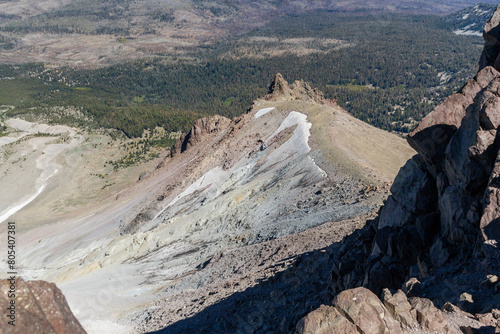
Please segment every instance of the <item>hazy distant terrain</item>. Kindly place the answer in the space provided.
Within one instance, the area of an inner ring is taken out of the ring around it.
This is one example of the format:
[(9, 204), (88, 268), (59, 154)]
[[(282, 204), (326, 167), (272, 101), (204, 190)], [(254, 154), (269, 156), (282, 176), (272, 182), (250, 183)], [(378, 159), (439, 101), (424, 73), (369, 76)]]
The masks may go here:
[(91, 67), (107, 65), (140, 57), (185, 55), (188, 51), (210, 45), (214, 42), (230, 36), (234, 36), (262, 26), (278, 17), (291, 14), (295, 15), (314, 10), (325, 10), (335, 12), (365, 12), (375, 16), (395, 12), (439, 14), (450, 13), (479, 2), (473, 1), (327, 1), (314, 0), (306, 2), (293, 0), (225, 1), (206, 1), (202, 0), (180, 1), (154, 1), (118, 0), (100, 1), (89, 0), (77, 1), (68, 0), (54, 1), (50, 0), (44, 1), (21, 0), (0, 2), (0, 63), (8, 64), (34, 62), (44, 62), (52, 64)]
[[(91, 47), (79, 42), (77, 38), (102, 38), (103, 35), (81, 34), (53, 34), (55, 46), (65, 45), (56, 38), (67, 36), (71, 43), (80, 43), (79, 47), (68, 46), (72, 51), (49, 54), (50, 45), (33, 53), (34, 57), (49, 57), (50, 62), (19, 65), (0, 65), (0, 104), (16, 106), (7, 112), (8, 116), (42, 120), (58, 124), (118, 129), (130, 137), (141, 137), (145, 129), (161, 127), (168, 131), (186, 131), (198, 117), (216, 114), (233, 117), (243, 113), (252, 101), (266, 93), (266, 87), (277, 71), (290, 80), (304, 79), (324, 91), (327, 97), (337, 99), (340, 105), (357, 117), (383, 129), (406, 133), (441, 100), (475, 73), (482, 42), (481, 37), (454, 34), (457, 27), (456, 14), (449, 16), (423, 15), (401, 13), (355, 14), (316, 10), (276, 17), (256, 28), (215, 41), (208, 42), (202, 47), (192, 46), (174, 47), (172, 52), (158, 51), (147, 57), (128, 52), (141, 38), (113, 36), (117, 52), (128, 60), (111, 65), (94, 67), (92, 56), (104, 49), (93, 43)], [(78, 57), (84, 57), (93, 67), (61, 66), (56, 64), (59, 60), (82, 65)], [(29, 55), (15, 58), (29, 61)], [(3, 51), (0, 56), (7, 57), (10, 51)], [(158, 42), (163, 48), (172, 44)], [(41, 34), (38, 42), (44, 44)], [(21, 52), (14, 48), (12, 52)]]
[(231, 117), (241, 114), (253, 100), (265, 93), (267, 84), (277, 71), (289, 80), (304, 79), (316, 86), (358, 118), (383, 129), (405, 133), (446, 96), (475, 72), (482, 39), (477, 36), (493, 5), (483, 5), (463, 8), (475, 1), (402, 2), (380, 1), (275, 1), (65, 1), (20, 1), (0, 3), (0, 65), (0, 101), (0, 105), (11, 105), (8, 115), (67, 125), (118, 129), (130, 137), (141, 137), (144, 130), (159, 126), (170, 132), (186, 131), (194, 120), (205, 115), (218, 114)]

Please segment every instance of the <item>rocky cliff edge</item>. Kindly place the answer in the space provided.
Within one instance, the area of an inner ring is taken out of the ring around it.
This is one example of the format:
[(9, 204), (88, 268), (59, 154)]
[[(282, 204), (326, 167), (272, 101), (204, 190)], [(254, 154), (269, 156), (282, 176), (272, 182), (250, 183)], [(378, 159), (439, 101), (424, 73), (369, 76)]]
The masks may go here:
[[(335, 256), (335, 262), (331, 275), (331, 295), (336, 297), (332, 307), (323, 307), (302, 320), (298, 327), (299, 333), (324, 333), (322, 325), (329, 330), (340, 328), (346, 333), (398, 333), (413, 329), (425, 332), (452, 333), (500, 333), (499, 310), (500, 304), (500, 161), (500, 42), (500, 5), (484, 28), (485, 45), (477, 75), (425, 117), (408, 138), (408, 142), (418, 153), (402, 167), (391, 188), (391, 195), (381, 209), (377, 218), (346, 239), (340, 251)], [(347, 306), (340, 302), (345, 294), (360, 293), (368, 299), (369, 289), (347, 290), (365, 286), (380, 297), (366, 303), (381, 310), (371, 319), (368, 312), (350, 314), (346, 309), (357, 307), (356, 297), (350, 298)], [(466, 319), (485, 320), (478, 328), (457, 321), (458, 313)], [(386, 300), (397, 297), (401, 299), (395, 306)], [(426, 312), (419, 311), (419, 305), (430, 304)], [(452, 320), (442, 320), (453, 315)], [(433, 311), (436, 306), (443, 309)], [(399, 307), (401, 312), (393, 311)]]

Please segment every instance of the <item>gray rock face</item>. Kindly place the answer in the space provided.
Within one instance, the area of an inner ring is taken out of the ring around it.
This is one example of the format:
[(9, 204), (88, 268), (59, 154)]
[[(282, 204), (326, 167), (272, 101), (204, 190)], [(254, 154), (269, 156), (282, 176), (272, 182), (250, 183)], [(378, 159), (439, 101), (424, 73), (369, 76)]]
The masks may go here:
[(500, 241), (500, 178), (500, 156), (497, 156), (490, 178), (488, 181), (488, 185), (485, 192), (483, 201), (484, 205), (483, 214), (480, 221), (480, 226), (483, 238), (490, 245), (497, 246), (498, 241)]
[(428, 211), (428, 208), (436, 207), (437, 199), (437, 194), (435, 182), (419, 166), (417, 162), (420, 159), (416, 158), (410, 160), (402, 167), (391, 188), (392, 195), (387, 201), (381, 212), (378, 227), (380, 229), (387, 227), (395, 227), (404, 225), (407, 221), (414, 221), (419, 213)]

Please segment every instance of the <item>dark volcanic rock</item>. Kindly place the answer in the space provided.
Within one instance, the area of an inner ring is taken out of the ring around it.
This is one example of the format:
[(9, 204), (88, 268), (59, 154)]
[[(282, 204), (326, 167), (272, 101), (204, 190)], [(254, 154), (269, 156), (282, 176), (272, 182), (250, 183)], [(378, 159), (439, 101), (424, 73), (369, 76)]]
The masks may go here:
[[(409, 136), (408, 141), (419, 153), (401, 169), (391, 189), (392, 194), (381, 210), (378, 219), (371, 226), (376, 230), (370, 247), (363, 246), (363, 255), (355, 254), (360, 248), (346, 247), (344, 253), (338, 255), (338, 263), (332, 274), (335, 292), (357, 285), (362, 278), (364, 285), (379, 293), (383, 287), (398, 288), (411, 276), (424, 277), (442, 267), (460, 264), (474, 259), (479, 262), (484, 258), (489, 265), (498, 260), (500, 235), (500, 174), (499, 141), (497, 128), (500, 123), (500, 73), (488, 64), (456, 94), (450, 97), (427, 116)], [(338, 272), (336, 268), (346, 268), (346, 262), (355, 258), (358, 262), (348, 271)], [(499, 29), (487, 26), (488, 36)], [(498, 10), (490, 22), (497, 22)], [(491, 39), (486, 42), (487, 47), (493, 43)], [(360, 258), (365, 258), (364, 262), (360, 265)]]
[[(15, 306), (15, 326), (8, 325), (8, 318), (4, 316), (0, 325), (0, 333), (13, 334), (39, 333), (48, 334), (52, 333), (59, 334), (82, 334), (86, 333), (71, 311), (64, 296), (55, 284), (43, 281), (25, 281), (21, 278), (17, 277), (15, 283), (16, 287)], [(10, 283), (8, 280), (0, 280), (0, 304), (5, 311), (10, 304), (9, 289)]]

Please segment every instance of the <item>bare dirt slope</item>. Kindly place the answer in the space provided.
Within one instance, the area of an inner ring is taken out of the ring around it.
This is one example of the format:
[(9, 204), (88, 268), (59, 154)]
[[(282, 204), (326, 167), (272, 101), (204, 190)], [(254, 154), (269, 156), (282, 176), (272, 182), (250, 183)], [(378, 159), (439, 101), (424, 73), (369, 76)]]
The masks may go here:
[[(1, 124), (7, 127), (5, 136), (0, 137), (0, 189), (8, 189), (0, 194), (0, 224), (8, 219), (24, 222), (17, 227), (22, 230), (26, 230), (63, 219), (68, 215), (72, 217), (86, 215), (90, 210), (94, 210), (101, 205), (101, 201), (115, 195), (120, 191), (136, 182), (141, 173), (154, 167), (158, 162), (152, 161), (148, 163), (124, 169), (114, 170), (108, 161), (116, 160), (124, 154), (127, 141), (123, 139), (113, 140), (107, 131), (97, 131), (91, 132), (60, 125), (51, 125), (14, 118), (8, 118)], [(0, 114), (13, 106), (0, 106)]]
[[(333, 101), (324, 100), (321, 93), (300, 82), (289, 85), (277, 75), (270, 96), (256, 102), (248, 113), (233, 120), (215, 116), (197, 121), (189, 133), (181, 137), (170, 154), (132, 185), (109, 193), (106, 201), (102, 195), (88, 201), (96, 205), (52, 218), (44, 210), (54, 202), (44, 203), (43, 199), (54, 199), (66, 192), (76, 191), (71, 185), (58, 183), (56, 176), (47, 180), (46, 189), (40, 195), (40, 199), (25, 206), (14, 217), (22, 233), (19, 238), (21, 274), (27, 278), (43, 279), (57, 283), (65, 294), (76, 316), (88, 332), (130, 332), (139, 320), (142, 330), (154, 329), (196, 313), (195, 304), (186, 304), (187, 311), (165, 320), (159, 318), (147, 324), (142, 322), (147, 314), (158, 308), (156, 301), (195, 297), (194, 288), (203, 293), (223, 282), (246, 280), (237, 267), (243, 264), (245, 273), (252, 273), (260, 260), (270, 270), (285, 257), (321, 247), (329, 238), (317, 237), (318, 243), (307, 241), (307, 235), (295, 245), (292, 253), (279, 251), (275, 257), (264, 251), (266, 243), (290, 243), (289, 236), (329, 222), (326, 235), (337, 235), (338, 239), (353, 229), (352, 223), (336, 223), (369, 214), (378, 208), (387, 194), (387, 183), (414, 152), (403, 139), (358, 121), (339, 108)], [(212, 266), (221, 255), (229, 252), (237, 257)], [(53, 189), (53, 195), (45, 198), (45, 191)], [(257, 270), (261, 278), (269, 272)], [(174, 310), (163, 308), (159, 315)], [(255, 254), (247, 266), (248, 254)], [(216, 303), (219, 297), (212, 297), (210, 303)], [(240, 285), (250, 287), (251, 281)], [(89, 164), (95, 161), (89, 156)]]

